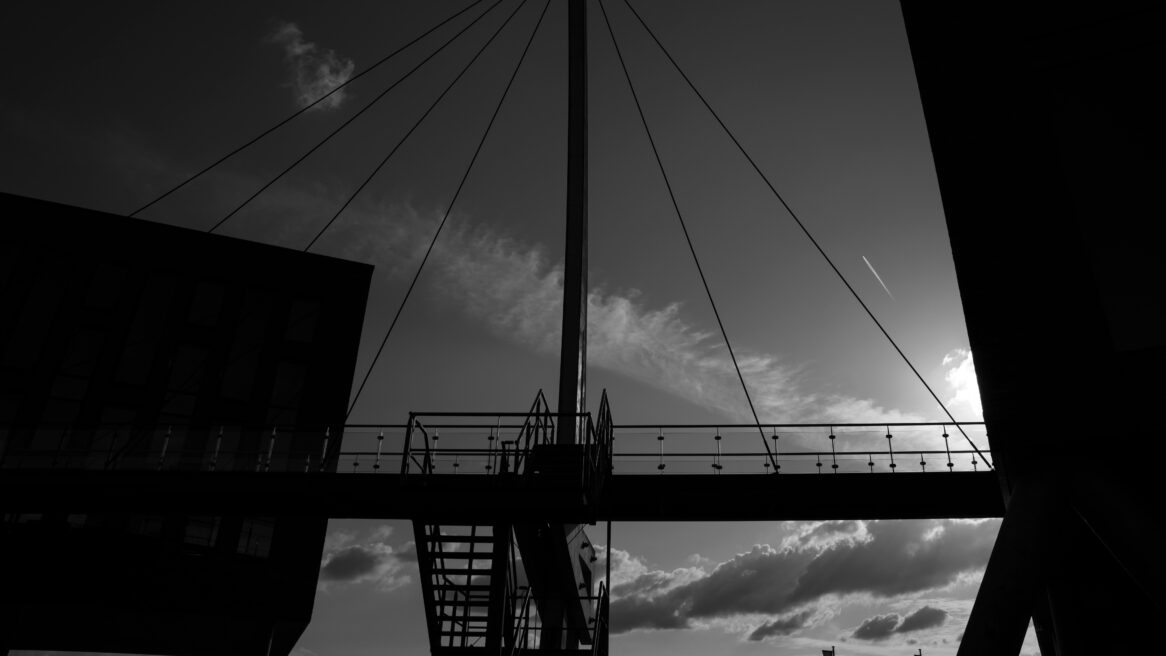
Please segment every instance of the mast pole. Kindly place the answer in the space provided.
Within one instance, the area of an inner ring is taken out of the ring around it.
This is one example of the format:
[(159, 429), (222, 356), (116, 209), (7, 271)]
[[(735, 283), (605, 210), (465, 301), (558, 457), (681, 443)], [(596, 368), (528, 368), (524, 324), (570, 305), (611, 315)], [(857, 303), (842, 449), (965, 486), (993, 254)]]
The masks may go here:
[(586, 0), (568, 0), (568, 107), (566, 236), (559, 391), (558, 403), (559, 421), (556, 440), (557, 444), (574, 444), (580, 425), (574, 414), (586, 411), (586, 342), (587, 320), (587, 222), (587, 85)]

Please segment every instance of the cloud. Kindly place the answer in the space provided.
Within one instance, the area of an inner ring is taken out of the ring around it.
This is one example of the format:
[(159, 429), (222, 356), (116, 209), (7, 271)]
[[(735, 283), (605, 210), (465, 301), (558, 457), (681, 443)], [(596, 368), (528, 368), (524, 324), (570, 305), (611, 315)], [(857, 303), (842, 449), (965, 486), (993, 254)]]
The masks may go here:
[(805, 627), (814, 612), (808, 610), (774, 620), (757, 627), (749, 636), (749, 641), (761, 641), (769, 637), (789, 635), (800, 629)]
[(857, 639), (875, 641), (884, 640), (890, 637), (893, 633), (899, 621), (899, 615), (895, 614), (887, 614), (869, 618), (861, 623), (851, 636)]
[[(283, 47), (289, 75), (289, 85), (294, 91), (298, 107), (305, 107), (350, 80), (356, 64), (350, 59), (340, 57), (333, 50), (320, 48), (314, 43), (305, 41), (301, 30), (295, 23), (283, 22), (278, 25), (269, 40)], [(330, 96), (313, 109), (337, 109), (347, 97), (346, 90), (340, 90)]]
[[(740, 422), (753, 420), (720, 333), (695, 326), (684, 315), (684, 305), (676, 302), (653, 306), (643, 302), (635, 291), (592, 289), (588, 296), (588, 363), (662, 390)], [(494, 334), (549, 355), (558, 353), (563, 276), (562, 264), (553, 262), (543, 250), (483, 227), (473, 228), (456, 215), (446, 227), (428, 264), (427, 276), (445, 302), (488, 326)], [(805, 420), (897, 422), (921, 420), (919, 416), (882, 407), (870, 399), (806, 391), (801, 384), (801, 367), (780, 356), (740, 348), (737, 358), (763, 423), (775, 423)], [(379, 263), (398, 275), (412, 275), (438, 223), (407, 207), (384, 207), (379, 216), (355, 217), (346, 224), (346, 257)]]
[(995, 521), (973, 524), (945, 520), (914, 522), (868, 522), (871, 539), (825, 550), (806, 567), (791, 595), (792, 601), (810, 601), (827, 594), (868, 593), (877, 597), (888, 597), (942, 587), (954, 582), (959, 573), (981, 568), (987, 563), (999, 524)]
[[(811, 525), (777, 548), (761, 544), (718, 565), (712, 572), (687, 568), (672, 571), (648, 570), (614, 588), (611, 615), (613, 634), (640, 629), (669, 629), (690, 627), (693, 622), (752, 615), (775, 616), (776, 627), (762, 635), (778, 635), (778, 630), (791, 625), (797, 615), (811, 610), (821, 599), (832, 596), (863, 595), (876, 598), (891, 598), (943, 588), (959, 581), (963, 574), (981, 570), (986, 563), (998, 528), (998, 521), (970, 523), (947, 520), (923, 520), (919, 521), (825, 522)], [(932, 625), (942, 611), (926, 607), (914, 613), (908, 631)]]
[(787, 522), (786, 527), (792, 530), (791, 534), (784, 539), (781, 545), (781, 549), (796, 548), (803, 549), (810, 548), (820, 550), (834, 546), (838, 541), (866, 541), (870, 538), (866, 522), (855, 520), (839, 520), (837, 521), (805, 522)]
[(938, 627), (944, 623), (947, 617), (947, 613), (945, 610), (929, 606), (923, 606), (914, 612), (907, 615), (896, 629), (896, 633), (904, 633)]
[(375, 572), (379, 567), (391, 557), (392, 552), (391, 548), (385, 549), (380, 545), (367, 546), (361, 545), (356, 545), (339, 550), (330, 556), (321, 569), (320, 576), (323, 580), (332, 581), (355, 581)]
[(358, 541), (355, 534), (350, 532), (336, 532), (327, 536), (325, 540), (325, 554), (321, 566), (319, 580), (324, 590), (330, 585), (372, 582), (381, 590), (393, 590), (411, 581), (408, 571), (412, 568), (405, 563), (416, 562), (416, 554), (411, 541), (396, 549), (385, 542), (392, 533), (391, 527), (384, 525), (373, 530), (364, 540)]
[(417, 562), (418, 557), (416, 549), (416, 545), (414, 541), (408, 541), (399, 548), (395, 553), (396, 557), (403, 562)]
[(952, 392), (952, 396), (947, 403), (948, 407), (958, 419), (967, 419), (980, 422), (983, 418), (981, 398), (971, 350), (959, 348), (948, 353), (943, 360), (943, 365), (948, 368), (944, 376)]
[(929, 606), (924, 606), (902, 618), (897, 614), (878, 615), (864, 620), (853, 633), (852, 637), (862, 640), (879, 641), (887, 639), (892, 635), (913, 632), (937, 627), (942, 625), (947, 617), (947, 611)]

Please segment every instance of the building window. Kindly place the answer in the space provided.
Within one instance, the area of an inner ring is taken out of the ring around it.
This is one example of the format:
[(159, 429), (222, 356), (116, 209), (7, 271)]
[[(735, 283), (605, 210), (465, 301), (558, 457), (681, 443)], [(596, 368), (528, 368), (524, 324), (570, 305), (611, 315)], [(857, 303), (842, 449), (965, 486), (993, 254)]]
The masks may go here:
[(174, 279), (167, 277), (154, 277), (147, 282), (135, 314), (134, 320), (128, 335), (117, 372), (117, 381), (133, 384), (145, 383), (153, 364), (156, 345), (165, 335), (169, 309), (175, 286)]
[(184, 542), (191, 545), (213, 547), (216, 542), (220, 519), (218, 516), (192, 516), (187, 519), (184, 537)]
[(260, 362), (260, 356), (265, 344), (266, 325), (271, 303), (270, 298), (252, 290), (244, 295), (243, 309), (238, 324), (222, 378), (222, 395), (230, 399), (247, 400), (251, 398), (255, 378)]
[(202, 282), (197, 284), (189, 310), (188, 320), (193, 324), (210, 327), (216, 325), (223, 304), (224, 294), (224, 289), (221, 284)]
[(87, 329), (80, 329), (73, 336), (62, 365), (62, 373), (77, 376), (90, 377), (101, 355), (105, 334), (99, 331)]
[(116, 303), (120, 294), (125, 287), (126, 268), (108, 264), (104, 264), (96, 269), (90, 280), (90, 286), (85, 301), (88, 306), (98, 308), (112, 308)]
[(4, 364), (19, 367), (29, 367), (37, 363), (46, 336), (51, 334), (59, 304), (65, 289), (65, 281), (47, 275), (34, 281), (23, 307), (16, 307), (8, 322), (14, 324), (4, 351)]
[(313, 339), (320, 312), (320, 303), (316, 301), (303, 299), (296, 299), (291, 307), (285, 338), (289, 341), (304, 343), (309, 343)]
[(238, 553), (258, 557), (265, 557), (269, 555), (273, 536), (275, 523), (273, 518), (245, 518), (243, 522), (237, 549)]
[[(164, 517), (157, 515), (135, 515), (130, 518), (128, 530), (132, 534), (149, 537), (156, 537), (161, 536), (164, 526)], [(195, 518), (198, 519), (215, 519), (215, 524), (214, 530), (217, 530), (217, 518)], [(187, 535), (189, 536), (189, 525)]]

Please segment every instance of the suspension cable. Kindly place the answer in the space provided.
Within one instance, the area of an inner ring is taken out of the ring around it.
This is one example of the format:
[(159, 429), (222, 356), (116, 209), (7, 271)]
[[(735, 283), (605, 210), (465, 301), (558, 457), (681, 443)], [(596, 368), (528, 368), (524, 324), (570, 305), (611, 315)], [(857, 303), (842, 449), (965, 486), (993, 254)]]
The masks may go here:
[(745, 394), (752, 415), (770, 460), (776, 468), (777, 462), (768, 444), (753, 402), (722, 320), (717, 309), (714, 299), (685, 222), (640, 101), (605, 8), (603, 0), (599, 0), (599, 5), (616, 53), (654, 156), (691, 254), (737, 375)]
[(224, 155), (178, 184), (132, 212), (127, 216), (134, 217), (187, 185), (240, 152), (248, 148), (296, 118), (315, 107), (351, 83), (369, 73), (467, 11), (485, 0), (475, 0), (468, 5), (418, 36), (336, 86), (323, 95)]
[[(453, 208), (483, 148), (495, 122), (537, 34), (550, 5), (550, 0), (546, 0), (541, 13), (512, 72), (500, 98), (453, 195), (417, 269), (375, 354), (356, 392), (346, 415), (346, 420), (350, 417), (388, 341), (415, 286), (443, 228), (450, 216)], [(522, 0), (515, 13), (525, 5), (528, 0)]]
[(897, 343), (891, 336), (805, 225), (756, 162), (683, 70), (675, 59), (628, 0), (622, 0), (679, 74), (763, 181), (804, 234), (841, 281), (916, 377), (971, 446), (990, 468), (994, 468), (992, 464), (984, 455), (947, 408)]
[(332, 225), (418, 128), (485, 51), (517, 13), (523, 5), (519, 4), (515, 9), (437, 97), (389, 152), (348, 197), (327, 222), (302, 250), (306, 253)]
[(377, 95), (369, 102), (285, 168), (232, 210), (206, 232), (213, 233), (238, 212), (334, 137), (337, 134), (363, 114), (396, 87), (410, 77), (422, 67), (455, 41), (500, 4), (504, 0), (496, 0), (493, 4), (419, 63)]

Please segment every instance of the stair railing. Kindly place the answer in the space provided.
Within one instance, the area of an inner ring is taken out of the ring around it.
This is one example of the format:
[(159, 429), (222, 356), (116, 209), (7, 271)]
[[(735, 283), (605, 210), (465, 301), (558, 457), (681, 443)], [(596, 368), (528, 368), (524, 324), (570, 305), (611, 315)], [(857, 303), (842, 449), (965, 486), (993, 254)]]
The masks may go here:
[(588, 502), (595, 501), (612, 467), (612, 461), (614, 434), (614, 425), (606, 390), (602, 394), (599, 408), (595, 421), (588, 414), (584, 451), (583, 489)]
[(592, 638), (591, 656), (606, 656), (608, 651), (608, 634), (609, 596), (606, 581), (600, 583), (598, 608), (595, 619), (595, 626)]
[[(401, 471), (402, 476), (410, 473), (410, 463), (416, 466), (417, 470), (423, 474), (434, 473), (434, 464), (432, 446), (428, 431), (414, 413), (410, 413), (403, 447)], [(418, 433), (421, 437), (421, 450), (414, 448), (414, 438)], [(417, 455), (420, 450), (420, 457)]]
[(515, 619), (515, 623), (510, 642), (509, 656), (513, 656), (520, 647), (526, 650), (528, 643), (528, 635), (530, 619), (530, 605), (532, 598), (532, 588), (529, 586), (525, 586), (525, 592), (521, 604), (521, 609)]
[(523, 473), (526, 460), (534, 446), (541, 444), (550, 444), (554, 442), (555, 432), (554, 416), (541, 388), (537, 393), (530, 410), (515, 442), (515, 449), (513, 473)]

